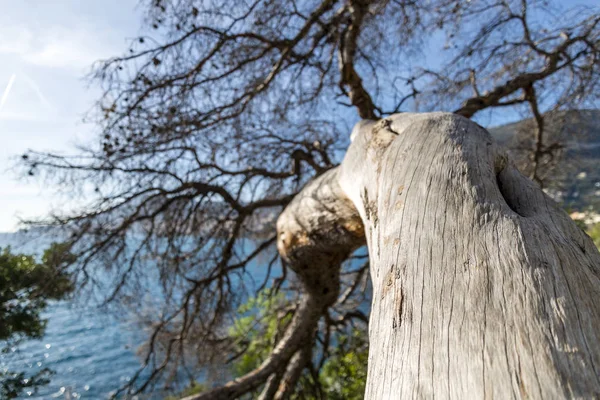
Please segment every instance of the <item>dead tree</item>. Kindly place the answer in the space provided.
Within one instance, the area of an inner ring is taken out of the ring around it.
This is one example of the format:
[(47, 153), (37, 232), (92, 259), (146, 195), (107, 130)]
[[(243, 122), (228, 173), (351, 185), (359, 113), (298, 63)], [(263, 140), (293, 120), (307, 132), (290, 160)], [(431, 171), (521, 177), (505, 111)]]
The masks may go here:
[[(401, 114), (376, 122), (365, 122), (355, 126), (352, 143), (336, 173), (339, 178), (330, 189), (339, 193), (338, 201), (351, 200), (363, 222), (370, 255), (371, 274), (374, 290), (369, 329), (370, 349), (366, 399), (383, 399), (421, 397), (466, 398), (591, 398), (600, 395), (600, 308), (596, 302), (600, 292), (600, 255), (592, 241), (555, 202), (511, 164), (504, 150), (496, 145), (487, 131), (469, 120), (452, 114), (434, 113), (430, 114)], [(294, 241), (280, 232), (280, 243), (291, 248), (305, 236), (305, 232)], [(318, 237), (326, 231), (311, 225), (307, 236)], [(305, 218), (308, 207), (298, 212), (298, 218)], [(350, 219), (345, 211), (339, 221)], [(312, 260), (317, 256), (311, 253), (304, 260)], [(316, 250), (327, 253), (331, 248)]]
[[(136, 394), (182, 370), (192, 378), (199, 367), (226, 364), (233, 349), (227, 330), (240, 302), (264, 287), (286, 292), (293, 321), (267, 360), (253, 373), (211, 389), (211, 395), (225, 397), (260, 391), (265, 399), (287, 397), (302, 372), (319, 368), (310, 355), (315, 345), (324, 359), (335, 342), (332, 336), (357, 323), (364, 328), (369, 318), (355, 309), (363, 299), (367, 266), (351, 271), (339, 264), (367, 237), (375, 295), (370, 326), (372, 332), (369, 395), (377, 398), (385, 390), (441, 393), (439, 385), (453, 383), (447, 394), (463, 392), (468, 385), (481, 393), (494, 380), (517, 383), (516, 395), (536, 397), (566, 387), (565, 359), (585, 354), (593, 358), (596, 344), (583, 313), (596, 311), (579, 303), (593, 294), (593, 274), (570, 267), (559, 277), (559, 259), (571, 263), (585, 250), (584, 264), (595, 257), (583, 237), (541, 193), (518, 175), (479, 127), (467, 121), (493, 109), (529, 110), (535, 114), (597, 103), (600, 49), (600, 18), (595, 8), (556, 9), (560, 3), (519, 0), (435, 1), (290, 0), (213, 2), (145, 0), (148, 33), (132, 41), (128, 53), (97, 64), (92, 77), (105, 91), (89, 118), (99, 126), (98, 140), (70, 155), (30, 152), (22, 157), (25, 175), (41, 176), (71, 199), (81, 193), (81, 206), (30, 223), (57, 226), (66, 231), (78, 259), (72, 270), (82, 287), (101, 286), (104, 303), (121, 301), (130, 309), (149, 309), (142, 295), (158, 280), (162, 300), (140, 319), (150, 331), (141, 369), (124, 391)], [(536, 356), (521, 338), (541, 339), (548, 332), (580, 351), (556, 355), (548, 345)], [(438, 349), (441, 341), (456, 337), (456, 331), (477, 343), (454, 342), (471, 362)], [(562, 329), (547, 310), (559, 309), (560, 318), (573, 318), (574, 306), (581, 313), (580, 328)], [(531, 317), (531, 333), (515, 332), (518, 320), (496, 326), (504, 315)], [(348, 144), (346, 131), (359, 117), (364, 120), (343, 162), (340, 157)], [(595, 387), (585, 375), (564, 393), (591, 393)], [(398, 112), (450, 110), (462, 118), (445, 115), (397, 116)], [(530, 373), (539, 367), (545, 377), (556, 377), (554, 385), (532, 384)], [(493, 343), (525, 351), (506, 354), (503, 371)], [(441, 62), (430, 65), (417, 56), (431, 46)], [(557, 304), (546, 303), (547, 285), (556, 282)], [(536, 150), (545, 152), (543, 124), (538, 126)], [(253, 264), (260, 264), (265, 272), (254, 285)], [(283, 209), (277, 238), (270, 222)], [(446, 37), (443, 49), (427, 41), (427, 37)], [(395, 378), (416, 372), (400, 390)], [(500, 304), (497, 292), (507, 284), (507, 296)], [(567, 283), (582, 291), (562, 295)], [(451, 295), (455, 283), (464, 293), (463, 298)], [(497, 371), (518, 372), (516, 376), (495, 376)], [(580, 371), (581, 365), (572, 360), (571, 371)], [(284, 261), (278, 267), (277, 242)], [(506, 311), (510, 305), (530, 314)], [(388, 345), (400, 353), (381, 353)], [(430, 381), (442, 370), (450, 375)], [(456, 247), (443, 240), (456, 236)], [(435, 357), (451, 358), (444, 364)]]

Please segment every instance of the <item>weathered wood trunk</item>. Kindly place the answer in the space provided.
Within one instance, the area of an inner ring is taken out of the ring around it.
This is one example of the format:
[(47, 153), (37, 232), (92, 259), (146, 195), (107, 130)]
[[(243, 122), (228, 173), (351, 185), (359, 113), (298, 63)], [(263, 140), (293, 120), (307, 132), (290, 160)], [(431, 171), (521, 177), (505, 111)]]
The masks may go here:
[(313, 335), (320, 318), (338, 296), (340, 263), (367, 239), (374, 293), (369, 326), (370, 345), (366, 399), (451, 398), (600, 398), (600, 255), (589, 237), (571, 221), (567, 214), (532, 182), (519, 173), (485, 130), (468, 119), (447, 113), (399, 114), (378, 122), (363, 121), (352, 132), (352, 142), (341, 165), (310, 182), (277, 219), (278, 249), (283, 259), (295, 272), (305, 288), (302, 300), (290, 327), (271, 355), (258, 369), (223, 386), (188, 399), (234, 399), (266, 383), (261, 398), (286, 398), (310, 354)]
[(377, 122), (361, 122), (353, 131), (353, 141), (339, 170), (339, 182), (343, 191), (357, 208), (363, 221), (369, 249), (374, 296), (369, 327), (370, 351), (366, 399), (447, 398), (531, 398), (600, 397), (600, 257), (590, 238), (573, 223), (564, 211), (511, 165), (502, 149), (498, 148), (485, 130), (469, 120), (450, 114), (429, 114), (402, 114)]

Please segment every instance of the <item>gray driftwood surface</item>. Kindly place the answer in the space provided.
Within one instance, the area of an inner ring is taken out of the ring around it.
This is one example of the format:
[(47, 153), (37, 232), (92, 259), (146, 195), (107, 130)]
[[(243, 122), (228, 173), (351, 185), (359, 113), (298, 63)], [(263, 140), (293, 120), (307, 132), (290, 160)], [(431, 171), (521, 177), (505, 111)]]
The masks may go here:
[(188, 399), (233, 399), (266, 381), (260, 398), (286, 399), (309, 355), (302, 352), (312, 341), (319, 319), (339, 294), (339, 266), (356, 247), (368, 243), (373, 296), (369, 327), (369, 355), (366, 399), (452, 398), (457, 399), (518, 399), (600, 398), (600, 256), (591, 239), (541, 189), (517, 171), (502, 148), (496, 145), (487, 131), (468, 119), (449, 113), (413, 114), (404, 113), (377, 122), (363, 121), (353, 129), (351, 144), (341, 165), (312, 180), (282, 213), (277, 222), (279, 253), (304, 285), (305, 292), (290, 327), (271, 355), (257, 370), (226, 385)]
[(361, 122), (354, 130), (352, 143), (340, 168), (340, 186), (357, 208), (363, 221), (369, 250), (374, 291), (369, 330), (370, 350), (366, 399), (445, 398), (533, 398), (600, 397), (600, 255), (591, 240), (560, 207), (512, 166), (503, 150), (496, 145), (486, 130), (467, 119), (446, 113), (427, 114), (400, 114), (377, 123)]
[[(504, 150), (496, 145), (487, 131), (468, 119), (447, 113), (401, 114), (376, 122), (363, 121), (352, 132), (352, 142), (342, 163), (335, 172), (341, 189), (339, 198), (349, 198), (361, 217), (369, 250), (371, 274), (374, 289), (369, 328), (370, 351), (365, 399), (452, 398), (533, 398), (600, 397), (600, 255), (591, 240), (560, 207), (512, 165)], [(306, 236), (319, 235), (319, 224), (308, 224)], [(294, 210), (297, 217), (306, 219), (311, 207)], [(289, 221), (292, 210), (287, 210), (281, 217)]]

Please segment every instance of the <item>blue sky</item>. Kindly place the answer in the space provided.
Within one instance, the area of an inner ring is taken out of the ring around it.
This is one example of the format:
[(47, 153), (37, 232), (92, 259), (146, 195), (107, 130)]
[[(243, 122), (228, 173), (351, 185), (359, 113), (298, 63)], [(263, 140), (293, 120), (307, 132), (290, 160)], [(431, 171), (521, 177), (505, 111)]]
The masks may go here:
[[(98, 88), (88, 86), (83, 78), (94, 61), (123, 53), (128, 47), (129, 40), (140, 32), (141, 16), (135, 0), (0, 0), (0, 232), (16, 230), (19, 217), (31, 217), (45, 215), (59, 200), (48, 195), (53, 191), (43, 190), (40, 183), (20, 181), (12, 169), (13, 161), (27, 149), (60, 151), (67, 152), (75, 144), (88, 141), (94, 127), (81, 123), (82, 116), (99, 96)], [(493, 113), (482, 113), (477, 120), (484, 125), (494, 125), (507, 121), (508, 116), (504, 110), (500, 119)], [(573, 0), (569, 5), (599, 6), (600, 0)], [(567, 4), (565, 0), (555, 0), (556, 4)], [(512, 120), (519, 115), (511, 115)]]
[(53, 199), (48, 197), (48, 191), (42, 192), (40, 184), (19, 182), (14, 172), (10, 170), (15, 158), (29, 148), (40, 150), (68, 150), (75, 143), (86, 141), (93, 127), (81, 123), (82, 115), (98, 96), (98, 89), (87, 85), (83, 78), (94, 61), (122, 53), (127, 47), (128, 40), (139, 32), (141, 17), (135, 0), (0, 0), (0, 225), (0, 231), (12, 231), (17, 228), (18, 216), (27, 217), (45, 214), (53, 204)]

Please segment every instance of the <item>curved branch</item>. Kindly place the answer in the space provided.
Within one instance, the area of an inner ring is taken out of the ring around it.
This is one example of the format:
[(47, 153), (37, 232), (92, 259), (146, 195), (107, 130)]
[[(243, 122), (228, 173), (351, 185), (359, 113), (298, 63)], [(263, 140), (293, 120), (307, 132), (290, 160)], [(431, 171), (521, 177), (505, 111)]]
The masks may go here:
[(348, 96), (353, 106), (357, 108), (359, 115), (361, 119), (377, 119), (376, 108), (370, 95), (363, 85), (362, 79), (356, 70), (354, 65), (357, 48), (357, 42), (365, 15), (367, 14), (369, 2), (358, 1), (351, 1), (348, 7), (350, 14), (350, 23), (342, 33), (340, 42), (338, 55), (340, 75), (340, 87), (344, 93)]
[[(236, 398), (257, 388), (268, 380), (271, 376), (289, 368), (290, 373), (283, 376), (284, 382), (292, 383), (296, 379), (297, 369), (296, 364), (304, 359), (305, 355), (292, 362), (292, 367), (287, 367), (290, 360), (299, 350), (312, 347), (319, 320), (336, 300), (339, 294), (341, 265), (355, 249), (364, 244), (364, 231), (356, 210), (349, 200), (342, 193), (338, 181), (338, 168), (333, 168), (312, 181), (293, 199), (280, 216), (277, 223), (278, 241), (278, 250), (284, 261), (296, 274), (301, 282), (304, 290), (299, 306), (284, 335), (268, 358), (255, 370), (222, 386), (203, 393), (185, 398), (185, 400), (222, 400)], [(273, 382), (278, 379), (275, 375)]]
[(183, 400), (227, 400), (236, 398), (257, 388), (267, 380), (270, 375), (283, 368), (298, 349), (304, 346), (307, 340), (312, 334), (322, 314), (322, 308), (319, 306), (320, 300), (317, 296), (305, 295), (302, 298), (299, 306), (291, 322), (284, 335), (270, 356), (255, 370), (220, 387), (195, 395), (184, 398)]
[(454, 111), (454, 113), (465, 117), (470, 118), (476, 113), (486, 108), (495, 106), (500, 104), (501, 100), (520, 90), (525, 90), (536, 82), (540, 81), (546, 78), (568, 66), (572, 65), (579, 56), (585, 53), (581, 52), (575, 57), (569, 57), (566, 53), (567, 49), (579, 43), (584, 43), (586, 46), (591, 47), (587, 37), (591, 34), (600, 22), (600, 18), (596, 17), (589, 21), (589, 26), (580, 35), (570, 38), (568, 37), (551, 51), (543, 53), (546, 60), (545, 66), (537, 71), (524, 73), (520, 74), (487, 92), (467, 99), (460, 108)]
[(312, 341), (310, 345), (306, 346), (298, 351), (291, 360), (280, 384), (277, 392), (274, 398), (276, 400), (288, 399), (301, 376), (303, 370), (307, 367), (311, 360), (313, 345)]

